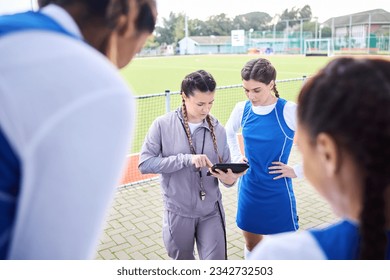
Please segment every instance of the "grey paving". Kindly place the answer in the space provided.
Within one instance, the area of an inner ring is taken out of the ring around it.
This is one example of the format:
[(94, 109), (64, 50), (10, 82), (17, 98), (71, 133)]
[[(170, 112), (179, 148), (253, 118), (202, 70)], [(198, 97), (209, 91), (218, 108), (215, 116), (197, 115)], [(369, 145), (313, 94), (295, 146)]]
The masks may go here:
[[(157, 179), (133, 185), (119, 188), (116, 194), (115, 200), (107, 219), (106, 226), (96, 253), (96, 259), (121, 260), (159, 260), (168, 259), (163, 243), (161, 230), (163, 209), (159, 183)], [(294, 179), (293, 181), (300, 221), (300, 230), (316, 227), (323, 227), (337, 219), (324, 199), (318, 195), (305, 179)], [(241, 231), (235, 224), (235, 220), (237, 197), (237, 187), (228, 188), (221, 187), (226, 215), (228, 250), (228, 258), (234, 260), (243, 259), (243, 249), (244, 243)], [(300, 155), (294, 145), (290, 158), (289, 164), (295, 164), (301, 161)]]

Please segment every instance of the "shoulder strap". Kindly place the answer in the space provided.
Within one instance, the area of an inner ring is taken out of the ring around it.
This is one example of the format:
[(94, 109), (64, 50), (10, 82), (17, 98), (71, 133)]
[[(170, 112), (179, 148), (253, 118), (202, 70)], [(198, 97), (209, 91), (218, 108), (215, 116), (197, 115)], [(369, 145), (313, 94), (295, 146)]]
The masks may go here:
[(241, 121), (241, 127), (243, 128), (250, 113), (252, 105), (250, 101), (251, 100), (247, 100), (245, 103), (242, 116)]
[(42, 30), (55, 32), (63, 34), (78, 39), (75, 35), (69, 32), (54, 20), (50, 17), (40, 12), (29, 11), (27, 12), (10, 15), (0, 16), (0, 37), (13, 33), (18, 32), (30, 30)]
[(276, 110), (276, 114), (277, 113), (279, 118), (284, 120), (283, 113), (284, 107), (287, 102), (285, 99), (279, 98), (278, 99), (275, 106)]
[(275, 106), (275, 112), (277, 115), (278, 121), (281, 126), (281, 128), (286, 136), (289, 138), (293, 139), (295, 134), (295, 132), (294, 131), (290, 129), (285, 120), (284, 115), (284, 108), (287, 102), (287, 100), (280, 98), (279, 97)]

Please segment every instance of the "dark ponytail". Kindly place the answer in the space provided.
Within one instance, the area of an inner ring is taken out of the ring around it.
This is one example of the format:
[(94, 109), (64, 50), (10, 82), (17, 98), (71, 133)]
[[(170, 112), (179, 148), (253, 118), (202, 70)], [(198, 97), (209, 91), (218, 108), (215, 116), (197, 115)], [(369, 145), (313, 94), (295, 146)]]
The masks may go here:
[(305, 83), (298, 98), (298, 121), (308, 132), (313, 142), (319, 133), (323, 132), (328, 134), (334, 138), (338, 146), (352, 157), (357, 166), (362, 178), (363, 187), (362, 194), (362, 209), (360, 215), (360, 229), (361, 237), (359, 259), (385, 259), (386, 245), (388, 241), (386, 237), (386, 202), (384, 198), (386, 191), (390, 186), (390, 61), (378, 59), (365, 59), (339, 58), (332, 61), (315, 76)]

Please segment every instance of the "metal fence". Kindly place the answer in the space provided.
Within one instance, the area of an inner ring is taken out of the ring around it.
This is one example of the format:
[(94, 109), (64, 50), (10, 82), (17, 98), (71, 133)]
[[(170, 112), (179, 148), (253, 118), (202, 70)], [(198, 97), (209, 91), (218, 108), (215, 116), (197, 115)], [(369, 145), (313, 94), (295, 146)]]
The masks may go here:
[[(174, 91), (166, 90), (165, 92), (140, 96), (136, 96), (137, 110), (137, 122), (133, 139), (133, 144), (128, 159), (127, 167), (121, 180), (120, 185), (129, 185), (147, 179), (156, 177), (154, 175), (149, 175), (145, 176), (140, 174), (138, 170), (138, 154), (148, 130), (151, 124), (157, 117), (162, 115), (181, 106), (181, 97), (179, 91)], [(211, 114), (217, 118), (222, 125), (225, 125), (235, 104), (240, 101), (246, 100), (246, 96), (241, 85), (221, 86), (216, 88), (215, 99)], [(277, 88), (281, 97), (288, 100), (295, 102), (300, 89), (306, 77), (292, 79), (280, 80), (276, 81)]]

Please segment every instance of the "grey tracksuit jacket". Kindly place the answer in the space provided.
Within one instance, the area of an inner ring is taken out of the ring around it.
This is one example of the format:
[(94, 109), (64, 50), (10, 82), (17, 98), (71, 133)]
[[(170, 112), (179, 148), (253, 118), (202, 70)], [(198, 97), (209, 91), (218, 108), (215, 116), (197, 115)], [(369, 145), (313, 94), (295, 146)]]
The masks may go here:
[[(184, 125), (181, 108), (175, 110), (157, 118), (152, 124), (144, 141), (141, 151), (139, 165), (139, 169), (143, 174), (150, 173), (160, 174), (160, 181), (165, 209), (184, 217), (195, 218), (205, 216), (215, 210), (217, 201), (222, 208), (221, 200), (222, 196), (219, 187), (219, 181), (214, 177), (206, 175), (208, 168), (201, 168), (202, 179), (200, 177), (199, 171), (191, 162), (192, 155), (184, 128)], [(197, 154), (201, 154), (204, 136), (206, 130), (204, 148), (203, 154), (206, 154), (212, 163), (218, 163), (218, 157), (214, 149), (212, 139), (208, 125), (206, 121), (193, 132), (192, 139)], [(211, 118), (217, 142), (219, 153), (223, 162), (230, 162), (230, 154), (225, 129), (215, 118)], [(201, 179), (206, 193), (205, 200), (202, 201), (199, 196)]]

